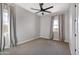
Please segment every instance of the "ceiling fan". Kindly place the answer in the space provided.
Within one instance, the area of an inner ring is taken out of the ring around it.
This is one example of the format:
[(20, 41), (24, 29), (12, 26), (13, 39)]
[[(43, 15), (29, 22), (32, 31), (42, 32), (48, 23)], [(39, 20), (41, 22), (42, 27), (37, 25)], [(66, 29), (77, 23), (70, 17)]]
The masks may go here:
[(41, 11), (43, 16), (44, 14), (44, 12), (51, 13), (51, 12), (46, 10), (53, 8), (53, 6), (51, 6), (47, 8), (44, 9), (43, 7), (44, 3), (39, 3), (40, 9), (30, 8), (33, 10), (39, 11), (35, 13), (40, 13)]

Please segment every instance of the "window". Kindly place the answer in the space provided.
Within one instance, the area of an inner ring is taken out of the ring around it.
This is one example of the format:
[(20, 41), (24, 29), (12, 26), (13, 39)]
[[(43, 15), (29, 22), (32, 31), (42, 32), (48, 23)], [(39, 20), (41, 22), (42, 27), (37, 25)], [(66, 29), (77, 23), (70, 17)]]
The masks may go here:
[(8, 21), (9, 23), (8, 18), (8, 13), (4, 11), (3, 14), (3, 24), (4, 24), (8, 25)]
[(4, 10), (3, 15), (3, 32), (4, 34), (8, 32), (9, 23), (7, 10)]
[(58, 31), (59, 27), (58, 18), (56, 17), (53, 24), (53, 31), (56, 32)]

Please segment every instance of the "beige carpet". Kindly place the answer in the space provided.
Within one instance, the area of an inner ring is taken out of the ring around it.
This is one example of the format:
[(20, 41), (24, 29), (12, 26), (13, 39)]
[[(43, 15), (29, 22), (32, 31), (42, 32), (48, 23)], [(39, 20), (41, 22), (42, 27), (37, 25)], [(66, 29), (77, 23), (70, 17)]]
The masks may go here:
[(55, 41), (41, 38), (40, 39), (36, 39), (27, 43), (25, 43), (14, 48), (7, 49), (6, 52), (9, 52), (6, 54), (13, 55), (70, 55), (69, 44), (67, 43)]

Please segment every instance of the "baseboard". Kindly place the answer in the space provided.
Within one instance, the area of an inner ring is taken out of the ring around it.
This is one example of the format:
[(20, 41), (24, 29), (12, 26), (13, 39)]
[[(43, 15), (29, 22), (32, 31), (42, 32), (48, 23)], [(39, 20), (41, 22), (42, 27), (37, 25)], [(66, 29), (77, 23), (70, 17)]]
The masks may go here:
[[(32, 38), (27, 40), (21, 41), (23, 42), (18, 42), (17, 45), (19, 45), (30, 41), (40, 38), (49, 39), (51, 38), (40, 36), (38, 37)], [(67, 43), (70, 43), (66, 41), (64, 41)]]
[(48, 37), (40, 36), (40, 38), (51, 39)]
[(18, 42), (17, 45), (18, 45), (31, 41), (36, 39), (40, 37), (36, 37), (34, 38), (30, 38), (32, 39), (25, 40), (21, 42)]

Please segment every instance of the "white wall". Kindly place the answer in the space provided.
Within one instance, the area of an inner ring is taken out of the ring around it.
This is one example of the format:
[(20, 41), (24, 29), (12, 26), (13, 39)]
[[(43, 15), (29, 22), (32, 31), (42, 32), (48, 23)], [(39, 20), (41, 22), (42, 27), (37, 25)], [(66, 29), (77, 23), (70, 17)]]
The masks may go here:
[(35, 14), (32, 13), (18, 6), (16, 6), (16, 31), (18, 42), (18, 44), (23, 42), (28, 41), (31, 39), (35, 39), (35, 38), (39, 37), (40, 33), (39, 35), (40, 31), (40, 28), (39, 30), (40, 26), (40, 17), (35, 15)]
[(47, 38), (49, 39), (50, 37), (50, 25), (51, 17), (49, 16), (42, 16), (40, 19), (40, 37)]

